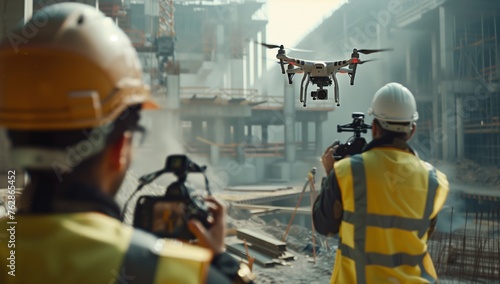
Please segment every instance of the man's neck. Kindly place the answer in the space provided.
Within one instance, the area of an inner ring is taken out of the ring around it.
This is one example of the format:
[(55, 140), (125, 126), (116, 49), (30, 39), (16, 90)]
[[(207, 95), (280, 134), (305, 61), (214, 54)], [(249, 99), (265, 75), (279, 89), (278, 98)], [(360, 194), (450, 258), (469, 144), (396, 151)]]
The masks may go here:
[(374, 148), (379, 147), (391, 147), (411, 152), (411, 153), (416, 154), (416, 153), (412, 147), (403, 139), (397, 137), (391, 136), (382, 136), (384, 137), (379, 137), (375, 138), (369, 143), (364, 147), (363, 151), (367, 151)]
[(98, 187), (90, 185), (84, 182), (78, 182), (74, 181), (63, 186), (59, 185), (37, 183), (28, 185), (23, 193), (23, 205), (20, 213), (33, 214), (68, 213), (87, 212), (99, 212), (118, 219), (120, 218), (120, 209), (114, 200), (101, 191)]

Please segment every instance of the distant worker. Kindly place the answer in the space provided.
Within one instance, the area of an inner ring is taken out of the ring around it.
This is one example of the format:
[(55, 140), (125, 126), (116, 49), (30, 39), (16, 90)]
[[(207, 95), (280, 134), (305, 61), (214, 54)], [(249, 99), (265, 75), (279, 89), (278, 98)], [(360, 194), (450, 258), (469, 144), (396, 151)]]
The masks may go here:
[(328, 176), (323, 179), (321, 192), (315, 202), (313, 209), (314, 227), (323, 235), (339, 234), (339, 244), (330, 283), (435, 283), (438, 277), (427, 249), (427, 241), (433, 232), (438, 214), (446, 200), (449, 189), (446, 176), (431, 165), (421, 160), (407, 143), (415, 132), (418, 115), (413, 94), (405, 87), (397, 83), (389, 83), (381, 88), (375, 93), (369, 112), (374, 118), (372, 125), (372, 141), (365, 146), (362, 153), (334, 161), (333, 154), (335, 149), (328, 147), (322, 157), (323, 166)]
[[(13, 158), (28, 174), (30, 181), (17, 202), (18, 212), (9, 219), (0, 220), (0, 283), (218, 283), (229, 283), (241, 273), (239, 264), (224, 251), (225, 224), (224, 207), (214, 199), (206, 200), (212, 207), (214, 222), (208, 230), (196, 220), (188, 223), (190, 229), (197, 238), (201, 246), (195, 246), (173, 240), (159, 239), (149, 233), (124, 225), (120, 220), (120, 209), (113, 199), (121, 185), (132, 159), (135, 141), (144, 133), (138, 123), (142, 109), (156, 106), (151, 100), (149, 90), (143, 82), (141, 66), (137, 54), (130, 41), (112, 20), (91, 6), (74, 3), (60, 3), (40, 10), (23, 26), (12, 32), (0, 45), (0, 126), (6, 128)], [(30, 38), (24, 38), (25, 30), (30, 30)], [(35, 32), (29, 27), (37, 27)], [(19, 39), (13, 43), (9, 39)]]

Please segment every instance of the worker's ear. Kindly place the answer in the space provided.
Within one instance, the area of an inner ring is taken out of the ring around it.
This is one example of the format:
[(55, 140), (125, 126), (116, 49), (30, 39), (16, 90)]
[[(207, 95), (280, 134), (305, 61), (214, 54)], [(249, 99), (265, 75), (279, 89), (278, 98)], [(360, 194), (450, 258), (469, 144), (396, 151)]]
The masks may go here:
[(380, 127), (377, 122), (375, 118), (372, 122), (371, 128), (372, 132), (372, 137), (375, 138), (379, 137), (379, 127)]
[(113, 171), (123, 171), (127, 170), (130, 162), (131, 154), (131, 145), (132, 133), (126, 130), (115, 142), (108, 146), (107, 154), (108, 164), (109, 169)]
[(406, 141), (409, 141), (414, 135), (416, 131), (416, 124), (414, 121), (412, 124), (412, 129), (410, 133), (411, 134), (408, 134)]

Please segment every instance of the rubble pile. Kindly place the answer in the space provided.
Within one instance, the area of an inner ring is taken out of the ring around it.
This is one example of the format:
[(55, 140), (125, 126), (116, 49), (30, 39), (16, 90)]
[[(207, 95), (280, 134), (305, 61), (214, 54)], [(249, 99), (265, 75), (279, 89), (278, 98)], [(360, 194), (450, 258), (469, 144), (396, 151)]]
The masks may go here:
[(500, 168), (497, 166), (483, 166), (470, 160), (465, 159), (454, 163), (441, 160), (429, 160), (428, 162), (447, 175), (450, 182), (454, 182), (457, 184), (479, 186), (487, 188), (498, 188), (500, 185)]
[(457, 163), (457, 173), (455, 178), (462, 182), (472, 184), (477, 184), (485, 186), (500, 186), (500, 170), (496, 167), (488, 167), (482, 166), (476, 163), (469, 160), (464, 160), (464, 161)]

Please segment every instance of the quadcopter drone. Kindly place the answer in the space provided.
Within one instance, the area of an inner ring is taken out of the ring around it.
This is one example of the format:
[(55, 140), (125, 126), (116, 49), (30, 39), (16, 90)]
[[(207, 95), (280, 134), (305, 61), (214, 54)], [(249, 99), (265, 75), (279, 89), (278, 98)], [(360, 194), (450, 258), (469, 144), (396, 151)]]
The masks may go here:
[[(283, 45), (277, 45), (262, 43), (260, 44), (270, 49), (279, 48), (276, 58), (278, 59), (281, 67), (282, 74), (287, 73), (289, 84), (292, 84), (292, 80), (295, 74), (304, 73), (301, 83), (300, 92), (300, 101), (306, 108), (307, 94), (307, 89), (310, 83), (317, 85), (318, 89), (310, 93), (313, 100), (324, 100), (328, 99), (328, 90), (323, 87), (331, 86), (333, 81), (334, 85), (335, 103), (340, 107), (338, 81), (336, 77), (336, 73), (345, 73), (349, 75), (350, 79), (350, 85), (354, 85), (354, 81), (357, 69), (357, 65), (366, 63), (374, 60), (365, 60), (363, 61), (359, 59), (359, 54), (369, 54), (379, 52), (393, 50), (391, 49), (359, 49), (354, 48), (350, 59), (346, 60), (326, 62), (320, 61), (308, 61), (287, 56)], [(285, 71), (285, 63), (288, 64)]]

